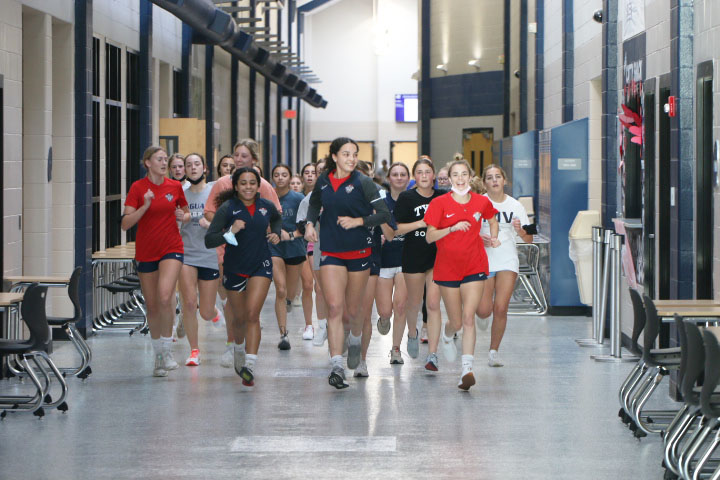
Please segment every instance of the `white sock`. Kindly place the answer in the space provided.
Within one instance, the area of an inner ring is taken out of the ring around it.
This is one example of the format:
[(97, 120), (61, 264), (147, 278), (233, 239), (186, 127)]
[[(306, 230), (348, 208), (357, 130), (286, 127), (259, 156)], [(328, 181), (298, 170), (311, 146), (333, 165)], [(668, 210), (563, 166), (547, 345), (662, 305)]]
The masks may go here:
[(257, 359), (257, 354), (247, 354), (246, 356), (245, 367), (251, 370), (254, 370)]
[(173, 338), (171, 337), (163, 337), (161, 336), (159, 340), (160, 340), (162, 349), (163, 351), (167, 351), (171, 350), (171, 347), (173, 342)]
[(467, 369), (472, 370), (474, 358), (474, 355), (464, 354), (461, 357), (463, 370)]
[(162, 353), (163, 345), (162, 340), (163, 339), (160, 338), (156, 339), (151, 339), (151, 344), (155, 355)]
[(447, 336), (445, 327), (442, 330), (442, 337), (445, 342), (448, 343), (453, 341), (453, 337), (452, 334), (449, 336)]
[(327, 329), (327, 319), (319, 319), (318, 322), (318, 327), (321, 329)]
[(234, 350), (237, 351), (241, 352), (245, 352), (245, 341), (244, 341), (240, 344), (235, 343), (234, 346)]
[(360, 345), (361, 343), (362, 335), (356, 337), (350, 331), (349, 336), (349, 344), (352, 345)]
[(343, 359), (342, 355), (337, 355), (332, 357), (331, 358), (331, 363), (333, 367), (338, 367), (342, 368), (343, 363)]
[(489, 355), (492, 356), (494, 351), (495, 356), (496, 354), (497, 356), (498, 351), (493, 349), (490, 349), (489, 351)]

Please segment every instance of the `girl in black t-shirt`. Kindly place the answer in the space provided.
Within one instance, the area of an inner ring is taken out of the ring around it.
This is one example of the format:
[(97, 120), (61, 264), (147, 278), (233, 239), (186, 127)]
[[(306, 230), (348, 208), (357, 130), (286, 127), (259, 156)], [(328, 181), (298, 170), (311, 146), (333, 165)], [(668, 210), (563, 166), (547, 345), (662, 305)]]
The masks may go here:
[(428, 315), (429, 354), (426, 360), (425, 368), (429, 371), (438, 371), (437, 351), (441, 327), (440, 296), (439, 288), (433, 281), (433, 269), (436, 251), (436, 246), (425, 241), (426, 225), (423, 220), (427, 207), (431, 200), (443, 194), (434, 189), (434, 165), (429, 159), (422, 158), (413, 164), (412, 173), (416, 182), (416, 188), (400, 193), (396, 203), (394, 213), (397, 224), (396, 234), (404, 234), (404, 241), (402, 257), (402, 270), (407, 290), (407, 300), (405, 318), (408, 328), (408, 343), (418, 342), (417, 317), (423, 302), (423, 292), (426, 288), (426, 304)]

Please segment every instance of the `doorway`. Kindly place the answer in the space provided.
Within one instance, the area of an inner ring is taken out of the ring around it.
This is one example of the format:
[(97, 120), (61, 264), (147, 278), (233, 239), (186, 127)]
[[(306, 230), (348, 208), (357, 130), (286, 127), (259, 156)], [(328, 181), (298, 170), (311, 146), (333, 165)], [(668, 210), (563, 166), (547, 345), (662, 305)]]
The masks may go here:
[[(663, 112), (658, 118), (658, 167), (657, 171), (658, 189), (658, 236), (657, 240), (658, 264), (658, 299), (670, 299), (670, 223), (671, 201), (670, 175), (671, 167), (671, 147), (670, 142), (671, 134), (670, 117)], [(660, 77), (660, 85), (658, 99), (661, 106), (667, 105), (670, 95), (670, 74)]]
[(390, 141), (390, 165), (396, 162), (404, 163), (410, 170), (418, 158), (418, 149), (416, 141)]
[(646, 81), (645, 86), (644, 107), (645, 117), (644, 121), (643, 158), (643, 208), (642, 213), (643, 235), (643, 267), (642, 271), (644, 291), (649, 297), (655, 298), (654, 270), (655, 254), (655, 107), (655, 99), (654, 82)]
[(493, 142), (493, 128), (468, 128), (463, 130), (462, 137), (463, 156), (470, 164), (477, 175), (481, 175), (485, 167), (493, 162), (493, 156), (492, 152)]
[(713, 299), (713, 185), (714, 181), (713, 164), (713, 90), (712, 86), (713, 78), (713, 65), (711, 60), (698, 65), (697, 72), (696, 95), (696, 217), (695, 225), (696, 232), (696, 299)]

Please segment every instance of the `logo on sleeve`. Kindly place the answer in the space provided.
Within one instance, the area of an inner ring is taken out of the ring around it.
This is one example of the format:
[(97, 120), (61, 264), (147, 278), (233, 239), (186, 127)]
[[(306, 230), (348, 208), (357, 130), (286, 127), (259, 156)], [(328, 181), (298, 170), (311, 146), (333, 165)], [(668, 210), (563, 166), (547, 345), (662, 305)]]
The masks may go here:
[(267, 209), (264, 208), (264, 207), (257, 210), (264, 216), (268, 215), (267, 214)]
[(351, 184), (350, 184), (345, 187), (346, 192), (349, 194), (354, 190), (354, 186)]
[(170, 193), (169, 193), (165, 195), (165, 198), (169, 201), (167, 202), (172, 202), (174, 198), (174, 196)]
[(473, 216), (476, 221), (476, 222), (480, 222), (482, 217), (480, 212), (475, 212), (473, 215)]

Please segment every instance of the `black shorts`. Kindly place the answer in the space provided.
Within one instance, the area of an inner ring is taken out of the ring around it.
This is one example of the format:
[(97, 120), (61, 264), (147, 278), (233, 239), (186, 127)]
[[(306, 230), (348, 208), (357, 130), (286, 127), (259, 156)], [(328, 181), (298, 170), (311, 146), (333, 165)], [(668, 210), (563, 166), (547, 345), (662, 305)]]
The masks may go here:
[(435, 255), (423, 258), (415, 258), (411, 257), (409, 258), (403, 259), (402, 268), (402, 272), (410, 274), (424, 273), (429, 270), (434, 268)]
[(320, 267), (327, 265), (335, 265), (345, 267), (348, 272), (354, 272), (363, 271), (371, 268), (372, 260), (370, 256), (357, 259), (343, 259), (327, 255), (321, 255)]
[(379, 276), (380, 270), (381, 268), (379, 259), (375, 259), (371, 261), (370, 276)]
[(255, 271), (249, 274), (225, 272), (223, 276), (223, 287), (229, 291), (241, 292), (245, 290), (247, 286), (247, 281), (252, 277), (263, 277), (272, 279), (272, 267), (266, 267), (261, 264)]
[(197, 276), (198, 280), (206, 281), (210, 281), (215, 280), (219, 278), (219, 270), (205, 267), (200, 267), (191, 265), (187, 265), (197, 270)]
[(184, 254), (182, 253), (173, 252), (165, 255), (160, 259), (156, 261), (144, 262), (138, 262), (137, 265), (137, 269), (136, 269), (138, 273), (151, 273), (156, 271), (159, 269), (159, 265), (161, 261), (169, 259), (177, 260), (182, 263), (184, 259)]
[(455, 288), (459, 288), (461, 284), (479, 281), (487, 280), (487, 276), (484, 272), (480, 272), (480, 273), (468, 275), (461, 280), (455, 281), (443, 281), (433, 280), (437, 285), (446, 287)]
[(299, 257), (283, 258), (285, 265), (292, 266), (299, 265), (306, 261), (306, 259), (307, 258), (298, 256)]

